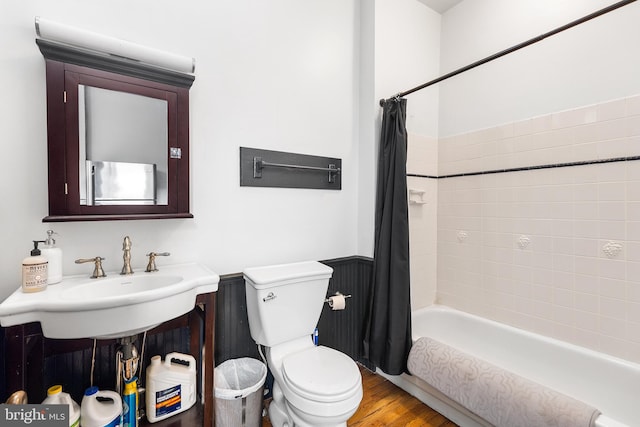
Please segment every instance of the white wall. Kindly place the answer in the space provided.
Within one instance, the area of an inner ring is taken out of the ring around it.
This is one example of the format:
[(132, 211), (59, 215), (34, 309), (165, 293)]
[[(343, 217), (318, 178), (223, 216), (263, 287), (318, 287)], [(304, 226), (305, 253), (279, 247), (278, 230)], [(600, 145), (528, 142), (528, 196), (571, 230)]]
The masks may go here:
[[(438, 76), (440, 51), (440, 15), (416, 0), (377, 0), (375, 12), (375, 82), (376, 104), (380, 98), (388, 98), (419, 85)], [(425, 204), (410, 204), (409, 209), (412, 307), (417, 308), (434, 303), (436, 292), (437, 208), (437, 181), (430, 179), (413, 177), (408, 179), (409, 190), (424, 191)], [(438, 150), (437, 146), (438, 124), (438, 88), (434, 87), (409, 96), (407, 104), (408, 157), (407, 173), (432, 176), (437, 175)], [(377, 136), (379, 140), (380, 119), (379, 115), (376, 122)]]
[(358, 116), (360, 144), (358, 148), (358, 156), (360, 164), (358, 179), (358, 207), (359, 213), (358, 226), (358, 251), (360, 255), (372, 257), (374, 244), (374, 221), (376, 174), (377, 142), (379, 135), (379, 124), (377, 120), (379, 108), (375, 90), (375, 82), (376, 78), (375, 61), (376, 54), (375, 45), (376, 5), (373, 1), (361, 0), (359, 6), (360, 23), (359, 44), (360, 59), (359, 92), (359, 118)]
[[(151, 250), (170, 251), (172, 258), (158, 262), (161, 270), (162, 264), (194, 260), (206, 264), (221, 274), (239, 272), (244, 266), (355, 255), (358, 251), (358, 176), (360, 172), (358, 115), (359, 31), (358, 1), (354, 0), (315, 0), (303, 2), (292, 0), (174, 1), (160, 0), (82, 2), (73, 0), (3, 2), (0, 9), (0, 79), (5, 83), (0, 111), (4, 163), (0, 175), (3, 201), (0, 216), (3, 229), (0, 256), (0, 300), (20, 285), (20, 262), (29, 252), (32, 239), (43, 239), (48, 228), (59, 232), (58, 244), (64, 251), (64, 274), (90, 273), (90, 267), (72, 264), (76, 257), (106, 256), (105, 267), (108, 271), (120, 270), (122, 237), (129, 235), (133, 241), (132, 264), (136, 270), (145, 267), (144, 254)], [(191, 91), (191, 210), (196, 219), (184, 220), (41, 223), (47, 213), (46, 107), (44, 61), (35, 44), (34, 16), (49, 19), (196, 58), (196, 79)], [(239, 188), (239, 146), (253, 147), (343, 158), (342, 191)]]
[[(419, 85), (438, 76), (440, 67), (440, 15), (416, 0), (377, 0), (375, 19), (375, 88), (377, 99), (388, 98)], [(407, 131), (421, 135), (435, 137), (438, 133), (438, 88), (434, 88), (412, 94), (407, 109)]]
[[(440, 110), (440, 136), (447, 136), (549, 113), (623, 97), (640, 91), (640, 60), (632, 41), (638, 39), (638, 20), (640, 5), (634, 3), (622, 8), (448, 80), (441, 85)], [(615, 2), (611, 0), (569, 0), (560, 2), (552, 0), (485, 0), (481, 1), (463, 1), (443, 15), (441, 56), (443, 74), (449, 72), (564, 25)]]

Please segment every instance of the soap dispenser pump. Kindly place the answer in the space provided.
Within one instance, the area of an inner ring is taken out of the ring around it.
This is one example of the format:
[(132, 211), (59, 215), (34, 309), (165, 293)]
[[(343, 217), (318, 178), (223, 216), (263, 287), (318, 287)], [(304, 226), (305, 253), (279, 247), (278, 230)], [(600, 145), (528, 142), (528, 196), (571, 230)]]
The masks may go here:
[(44, 243), (45, 244), (41, 251), (42, 255), (48, 260), (48, 284), (54, 284), (59, 283), (62, 279), (62, 250), (58, 247), (55, 246), (56, 242), (52, 234), (58, 234), (51, 230), (47, 230), (47, 238)]
[(48, 281), (48, 261), (46, 257), (41, 256), (41, 252), (38, 248), (38, 243), (44, 243), (44, 241), (39, 241), (33, 240), (34, 248), (31, 252), (31, 256), (24, 259), (22, 263), (22, 290), (26, 293), (30, 293), (42, 291), (46, 289)]

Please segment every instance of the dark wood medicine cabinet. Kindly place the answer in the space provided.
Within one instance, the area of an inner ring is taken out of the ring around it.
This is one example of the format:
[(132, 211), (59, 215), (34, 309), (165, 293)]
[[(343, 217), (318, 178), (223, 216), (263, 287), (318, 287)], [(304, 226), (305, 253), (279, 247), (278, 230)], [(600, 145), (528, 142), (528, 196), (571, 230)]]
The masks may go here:
[[(40, 39), (35, 40), (45, 59), (46, 69), (49, 215), (42, 222), (180, 218), (191, 218), (189, 199), (189, 91), (195, 77), (191, 74), (187, 74)], [(109, 174), (111, 170), (119, 171), (112, 182)]]

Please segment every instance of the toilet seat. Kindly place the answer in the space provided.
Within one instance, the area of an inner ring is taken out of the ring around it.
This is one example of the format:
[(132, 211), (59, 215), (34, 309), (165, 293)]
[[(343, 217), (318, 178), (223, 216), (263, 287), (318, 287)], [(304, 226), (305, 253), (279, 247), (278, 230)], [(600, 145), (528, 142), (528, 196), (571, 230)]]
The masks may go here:
[(283, 359), (282, 368), (284, 380), (288, 388), (298, 396), (308, 400), (323, 403), (338, 402), (348, 400), (356, 394), (360, 393), (361, 387), (361, 375), (355, 362), (344, 354), (328, 347), (320, 346), (315, 346), (287, 356)]

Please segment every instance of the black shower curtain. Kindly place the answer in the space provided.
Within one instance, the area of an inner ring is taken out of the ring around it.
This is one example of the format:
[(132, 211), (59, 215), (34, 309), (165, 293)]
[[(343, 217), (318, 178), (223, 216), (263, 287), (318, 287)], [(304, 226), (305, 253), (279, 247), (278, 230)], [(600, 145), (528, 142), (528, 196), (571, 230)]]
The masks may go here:
[(364, 356), (372, 363), (388, 374), (398, 375), (405, 371), (408, 354), (411, 348), (411, 325), (409, 255), (409, 231), (406, 174), (407, 149), (406, 116), (406, 99), (393, 98), (384, 101), (381, 135), (378, 163), (378, 174), (375, 217), (374, 259), (369, 310), (367, 314), (368, 319), (364, 333)]

